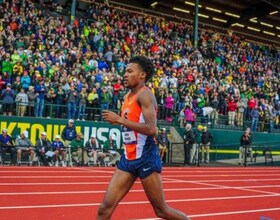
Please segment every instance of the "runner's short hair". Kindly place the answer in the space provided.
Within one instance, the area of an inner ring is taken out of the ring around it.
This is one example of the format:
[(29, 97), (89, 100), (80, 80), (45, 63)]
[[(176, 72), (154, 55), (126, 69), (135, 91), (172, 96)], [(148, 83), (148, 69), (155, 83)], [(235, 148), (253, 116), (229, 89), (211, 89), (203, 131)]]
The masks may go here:
[(132, 58), (131, 57), (130, 63), (137, 63), (142, 69), (146, 74), (145, 82), (149, 81), (152, 77), (154, 74), (154, 65), (152, 61), (148, 58), (144, 56), (136, 56)]

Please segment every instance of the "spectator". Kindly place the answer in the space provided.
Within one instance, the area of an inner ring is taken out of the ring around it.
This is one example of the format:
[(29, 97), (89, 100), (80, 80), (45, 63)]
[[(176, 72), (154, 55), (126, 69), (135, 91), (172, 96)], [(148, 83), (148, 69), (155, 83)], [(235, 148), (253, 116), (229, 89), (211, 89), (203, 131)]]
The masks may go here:
[(260, 115), (259, 107), (257, 105), (251, 110), (250, 114), (251, 120), (252, 118), (251, 123), (251, 131), (253, 132), (257, 131), (258, 124)]
[(252, 146), (253, 137), (250, 128), (246, 128), (245, 132), (242, 135), (240, 139), (239, 156), (239, 165), (242, 165), (245, 159), (245, 157), (247, 157), (248, 152), (252, 161), (252, 155), (253, 157), (252, 151), (251, 144)]
[(63, 129), (62, 134), (62, 139), (64, 140), (65, 146), (66, 147), (68, 147), (72, 141), (72, 140), (76, 138), (77, 134), (76, 129), (74, 125), (74, 121), (73, 119), (69, 119), (68, 121), (68, 125)]
[(80, 166), (85, 165), (82, 163), (84, 163), (83, 159), (85, 158), (88, 163), (88, 158), (87, 151), (84, 151), (84, 143), (83, 134), (80, 132), (76, 134), (76, 138), (71, 141), (71, 156), (73, 156), (77, 158), (76, 161), (77, 165)]
[(216, 95), (214, 95), (214, 97), (210, 104), (210, 105), (213, 109), (213, 110), (210, 117), (213, 124), (216, 125), (217, 125), (219, 117), (219, 115), (218, 111), (220, 107), (220, 101), (218, 100), (218, 96)]
[(228, 124), (234, 126), (235, 124), (234, 125), (236, 114), (237, 105), (234, 99), (232, 98), (234, 97), (230, 97), (230, 98), (227, 104), (228, 114)]
[(28, 105), (28, 97), (26, 93), (25, 92), (24, 88), (21, 88), (20, 93), (17, 94), (15, 100), (17, 107), (17, 116), (22, 116), (22, 118), (25, 114), (27, 105)]
[(110, 160), (108, 165), (111, 166), (115, 166), (117, 161), (119, 160), (121, 156), (120, 155), (117, 151), (117, 147), (116, 136), (116, 135), (114, 134), (110, 135), (109, 139), (106, 140), (103, 145), (103, 151), (107, 157), (108, 155)]
[(11, 84), (8, 83), (6, 89), (3, 89), (1, 93), (2, 98), (2, 102), (3, 106), (2, 105), (3, 111), (3, 115), (7, 115), (12, 116), (13, 111), (14, 111), (13, 107), (15, 92), (12, 88), (11, 90)]
[[(46, 154), (47, 152), (52, 150), (52, 146), (51, 142), (47, 139), (47, 133), (45, 132), (41, 132), (41, 137), (36, 141), (35, 145), (36, 149), (36, 153), (38, 157), (39, 157), (42, 162), (44, 166), (49, 166), (53, 165), (51, 164), (52, 156), (49, 156), (49, 154)], [(53, 155), (54, 155), (53, 151), (52, 154)]]
[(164, 117), (166, 121), (171, 122), (172, 120), (171, 115), (174, 103), (174, 100), (172, 96), (172, 92), (171, 94), (170, 90), (167, 94), (167, 95), (165, 99), (165, 115)]
[(75, 119), (76, 111), (76, 107), (78, 96), (78, 94), (75, 88), (73, 82), (71, 85), (70, 83), (70, 88), (68, 92), (66, 92), (66, 100), (68, 111), (68, 119)]
[(198, 163), (199, 157), (199, 152), (201, 147), (202, 131), (203, 127), (202, 125), (198, 125), (196, 130), (194, 131), (195, 139), (195, 143), (194, 143), (192, 148), (191, 150), (191, 154), (190, 161), (193, 163), (195, 160), (197, 164)]
[(64, 102), (66, 96), (65, 92), (62, 87), (62, 84), (59, 84), (58, 87), (59, 88), (55, 91), (56, 95), (55, 104), (56, 102), (56, 116), (57, 118), (61, 118), (63, 107), (61, 106), (65, 103)]
[[(85, 151), (87, 152), (88, 156), (93, 157), (93, 162), (95, 167), (97, 164), (98, 157), (102, 162), (106, 155), (103, 153), (98, 141), (95, 134), (91, 134), (91, 135), (90, 139), (86, 142), (84, 150)], [(88, 163), (88, 160), (86, 156), (84, 159), (84, 162), (85, 164)]]
[(168, 150), (168, 146), (169, 142), (168, 137), (166, 132), (166, 128), (162, 128), (160, 133), (159, 133), (157, 137), (157, 141), (159, 145), (159, 148), (160, 158), (163, 164), (163, 158)]
[(92, 90), (89, 94), (87, 100), (88, 98), (88, 105), (89, 109), (88, 114), (88, 120), (95, 120), (95, 116), (97, 113), (97, 108), (99, 108), (99, 100), (98, 95), (96, 91), (96, 88), (92, 88)]
[(202, 162), (203, 162), (208, 164), (210, 160), (209, 152), (211, 143), (213, 139), (213, 138), (212, 134), (208, 131), (206, 126), (204, 126), (201, 138), (201, 146)]
[(247, 107), (248, 103), (248, 99), (243, 95), (240, 96), (242, 97), (238, 99), (237, 104), (237, 118), (236, 116), (237, 122), (237, 126), (243, 126), (244, 112), (246, 112)]
[(26, 152), (30, 156), (29, 161), (29, 163), (30, 167), (33, 163), (34, 155), (35, 154), (34, 151), (33, 145), (34, 146), (30, 140), (29, 139), (29, 135), (28, 131), (23, 131), (15, 140), (15, 144), (17, 148), (17, 165), (19, 166), (21, 165), (22, 153), (22, 152)]
[(41, 78), (38, 85), (36, 85), (35, 90), (36, 95), (37, 93), (35, 108), (35, 117), (43, 117), (44, 108), (45, 104), (45, 94), (47, 93), (47, 89), (43, 83), (44, 83), (44, 80)]
[(7, 133), (7, 129), (4, 128), (2, 131), (2, 134), (0, 134), (0, 155), (2, 158), (2, 162), (4, 159), (4, 155), (7, 153), (11, 154), (10, 155), (11, 161), (10, 165), (15, 165), (16, 163), (16, 149), (13, 143), (11, 136), (10, 137)]
[(88, 93), (87, 95), (86, 89), (87, 88), (83, 87), (81, 93), (78, 95), (79, 99), (79, 106), (78, 104), (79, 109), (78, 114), (78, 119), (76, 120), (80, 120), (85, 121), (85, 112), (87, 99)]
[(105, 109), (109, 109), (110, 99), (111, 99), (110, 94), (108, 91), (108, 87), (106, 86), (104, 87), (103, 87), (101, 95), (100, 102), (101, 103), (100, 106), (102, 110)]
[(187, 166), (191, 164), (192, 162), (190, 155), (191, 157), (191, 151), (195, 142), (195, 138), (194, 134), (192, 130), (192, 125), (188, 123), (185, 128), (186, 130), (184, 137), (184, 165)]
[(38, 95), (39, 95), (37, 92), (36, 94), (33, 86), (29, 86), (29, 91), (27, 92), (28, 100), (28, 115), (31, 116), (35, 116), (35, 113), (34, 109), (35, 105), (35, 101)]
[(53, 152), (55, 153), (55, 166), (58, 167), (59, 165), (59, 156), (61, 156), (61, 164), (64, 168), (65, 166), (66, 168), (65, 159), (66, 154), (64, 145), (62, 141), (61, 142), (61, 138), (60, 135), (56, 135), (55, 137), (55, 141), (54, 139), (51, 144)]

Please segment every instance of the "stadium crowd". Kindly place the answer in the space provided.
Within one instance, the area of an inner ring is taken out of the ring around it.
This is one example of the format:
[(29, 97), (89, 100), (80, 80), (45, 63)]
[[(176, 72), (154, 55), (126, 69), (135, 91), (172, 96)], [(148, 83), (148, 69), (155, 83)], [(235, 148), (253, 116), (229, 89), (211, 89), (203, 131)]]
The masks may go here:
[[(272, 132), (279, 122), (280, 101), (279, 103), (280, 88), (279, 75), (280, 71), (279, 60), (280, 54), (275, 47), (249, 42), (229, 31), (227, 35), (208, 30), (200, 29), (198, 48), (193, 47), (193, 30), (191, 24), (184, 21), (177, 23), (160, 18), (117, 9), (106, 5), (101, 5), (93, 2), (88, 8), (85, 17), (76, 19), (73, 25), (68, 24), (62, 16), (53, 16), (43, 7), (37, 9), (31, 0), (2, 0), (0, 7), (0, 93), (2, 101), (2, 111), (4, 115), (11, 115), (43, 117), (66, 117), (79, 120), (94, 120), (99, 113), (99, 109), (119, 109), (124, 95), (126, 91), (122, 85), (122, 77), (129, 59), (135, 55), (145, 55), (154, 61), (156, 73), (148, 85), (155, 95), (157, 99), (159, 110), (157, 119), (171, 121), (176, 117), (180, 122), (182, 126), (186, 123), (194, 123), (197, 117), (207, 117), (209, 123), (215, 124), (220, 123), (219, 117), (223, 115), (227, 117), (227, 124), (233, 126), (243, 126), (245, 121), (250, 121), (252, 131), (265, 131)], [(67, 114), (63, 115), (65, 107)]]

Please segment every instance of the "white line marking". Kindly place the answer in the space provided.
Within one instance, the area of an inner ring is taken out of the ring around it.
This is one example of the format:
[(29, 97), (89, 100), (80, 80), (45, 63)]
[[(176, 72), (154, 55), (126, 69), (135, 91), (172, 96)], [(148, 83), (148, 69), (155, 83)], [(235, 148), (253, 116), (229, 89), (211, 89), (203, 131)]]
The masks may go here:
[[(173, 203), (186, 202), (203, 201), (222, 200), (231, 200), (238, 199), (238, 200), (242, 199), (261, 198), (276, 197), (280, 196), (280, 194), (278, 195), (262, 195), (246, 196), (226, 197), (222, 197), (202, 198), (190, 199), (170, 200), (166, 200), (167, 203)], [(88, 206), (97, 206), (100, 204), (98, 203), (84, 203), (86, 204), (80, 203), (82, 204), (67, 204), (47, 205), (41, 205), (21, 206), (12, 206), (0, 207), (0, 210), (13, 209), (19, 209), (46, 208), (50, 208), (69, 207)], [(144, 204), (148, 204), (151, 202), (147, 201), (135, 201), (133, 202), (122, 202), (118, 204), (123, 205), (127, 205)]]
[[(4, 193), (0, 193), (0, 196), (10, 196), (29, 195), (45, 195), (64, 194), (88, 194), (92, 193), (93, 194), (104, 193), (107, 191), (103, 190), (99, 190), (101, 191), (96, 190), (94, 191), (48, 191), (28, 192), (14, 192)], [(235, 187), (231, 188), (231, 187), (226, 188), (224, 187), (211, 187), (191, 188), (172, 188), (164, 189), (164, 192), (168, 192), (187, 191), (196, 191), (209, 190), (213, 190), (230, 189), (228, 190), (235, 189), (244, 189), (261, 188), (280, 187), (280, 185), (267, 185), (263, 186), (251, 186)], [(136, 190), (132, 190), (128, 191), (131, 193), (135, 193), (144, 192), (143, 188), (138, 190), (134, 189)]]
[[(212, 213), (202, 214), (189, 215), (190, 218), (201, 217), (208, 217), (212, 216), (227, 215), (244, 214), (248, 213), (263, 212), (276, 211), (280, 210), (280, 208), (276, 207), (278, 208), (259, 209), (253, 210), (247, 210), (241, 211), (243, 210), (238, 211), (230, 212)], [(142, 219), (130, 219), (133, 220), (160, 220), (160, 218), (144, 218)]]
[[(113, 173), (114, 170), (101, 168), (92, 169), (80, 168), (72, 168), (68, 170), (56, 170), (56, 168), (51, 168), (51, 170), (47, 170), (49, 169), (47, 168), (43, 170), (1, 170), (0, 168), (0, 173), (63, 173), (67, 172), (80, 173), (84, 173), (84, 171), (93, 172), (108, 172)], [(242, 170), (238, 171), (234, 170), (226, 170), (230, 173), (250, 173), (250, 175), (253, 173), (270, 173), (275, 174), (275, 171), (280, 171), (280, 169), (276, 169), (278, 170)], [(207, 172), (208, 175), (208, 170), (203, 171), (191, 170), (179, 170), (179, 168), (176, 172), (176, 170), (172, 171), (167, 170), (163, 170), (163, 173), (192, 173), (190, 174), (198, 173), (202, 173)], [(210, 170), (210, 173), (223, 173), (226, 171), (216, 171)]]
[[(76, 175), (77, 176), (73, 175), (57, 176), (56, 175), (50, 176), (40, 176), (42, 175), (34, 176), (27, 176), (29, 175), (21, 176), (0, 176), (2, 178), (73, 178), (71, 177), (76, 178), (78, 177), (83, 178), (93, 178), (98, 177), (96, 178), (109, 177), (113, 176), (110, 173), (110, 176), (97, 176), (92, 173), (89, 173), (89, 175), (80, 175), (82, 176)], [(195, 178), (204, 177), (210, 178), (213, 177), (223, 177), (227, 178), (232, 177), (248, 177), (248, 175), (212, 175), (206, 174), (204, 175), (163, 175), (163, 178), (184, 178), (197, 177)], [(280, 176), (280, 174), (254, 174), (250, 175), (250, 177), (260, 177), (269, 176), (267, 177), (274, 176), (272, 177)], [(241, 180), (243, 180), (242, 178)]]

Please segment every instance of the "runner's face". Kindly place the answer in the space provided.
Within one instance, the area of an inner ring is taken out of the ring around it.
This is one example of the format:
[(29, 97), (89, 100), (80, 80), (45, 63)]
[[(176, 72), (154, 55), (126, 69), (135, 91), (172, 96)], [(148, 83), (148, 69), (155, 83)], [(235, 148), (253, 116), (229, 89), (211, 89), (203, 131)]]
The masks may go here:
[(144, 73), (143, 71), (137, 63), (129, 63), (127, 66), (124, 76), (124, 85), (126, 88), (130, 88), (130, 89), (135, 87), (136, 86), (140, 83), (141, 83), (143, 79), (145, 79)]

